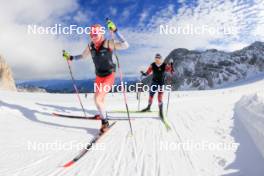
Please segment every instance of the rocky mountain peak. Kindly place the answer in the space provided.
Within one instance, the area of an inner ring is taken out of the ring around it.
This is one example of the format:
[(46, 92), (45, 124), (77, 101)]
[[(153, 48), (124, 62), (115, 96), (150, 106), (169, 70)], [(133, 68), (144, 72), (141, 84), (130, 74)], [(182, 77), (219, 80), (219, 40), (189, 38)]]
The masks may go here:
[(220, 51), (215, 49), (210, 49), (203, 51), (188, 50), (183, 48), (174, 49), (164, 60), (167, 61), (172, 58), (174, 62), (174, 68), (176, 72), (173, 79), (173, 85), (174, 89), (182, 90), (203, 89), (210, 89), (220, 87), (234, 82), (239, 80), (246, 79), (253, 76), (264, 72), (264, 42), (257, 41), (242, 49), (237, 51), (231, 52)]
[(16, 91), (15, 81), (14, 81), (10, 67), (9, 67), (2, 56), (0, 54), (0, 90), (3, 90)]

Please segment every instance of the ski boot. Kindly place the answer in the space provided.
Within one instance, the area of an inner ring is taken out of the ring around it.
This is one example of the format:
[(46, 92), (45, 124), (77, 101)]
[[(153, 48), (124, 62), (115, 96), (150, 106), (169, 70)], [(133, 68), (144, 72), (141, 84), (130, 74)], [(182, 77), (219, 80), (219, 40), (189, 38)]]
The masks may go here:
[(95, 116), (94, 114), (94, 119), (97, 120), (102, 120), (102, 119), (100, 115), (101, 114), (96, 114)]
[(101, 120), (102, 119), (100, 115), (98, 114), (97, 113), (94, 117), (95, 120)]
[(100, 130), (101, 134), (105, 132), (109, 129), (109, 123), (107, 119), (102, 119), (101, 123), (102, 121), (102, 124)]
[(164, 120), (163, 109), (163, 104), (160, 104), (159, 107), (159, 115), (162, 120)]
[(150, 109), (151, 105), (149, 105), (144, 109), (140, 111), (142, 112), (150, 112)]

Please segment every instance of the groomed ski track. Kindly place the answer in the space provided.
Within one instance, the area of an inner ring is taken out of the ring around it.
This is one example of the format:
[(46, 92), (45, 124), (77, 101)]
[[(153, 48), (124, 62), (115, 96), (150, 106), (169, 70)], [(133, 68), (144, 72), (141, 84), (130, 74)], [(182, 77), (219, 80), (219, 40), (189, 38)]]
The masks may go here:
[[(87, 144), (97, 132), (101, 123), (97, 121), (88, 121), (76, 119), (56, 118), (51, 115), (52, 112), (70, 113), (82, 115), (82, 111), (75, 96), (66, 94), (20, 93), (0, 92), (0, 176), (100, 176), (104, 175), (111, 176), (208, 176), (228, 175), (233, 176), (243, 175), (260, 176), (264, 174), (264, 161), (254, 143), (243, 126), (235, 115), (234, 110), (235, 103), (245, 94), (256, 93), (263, 94), (264, 81), (257, 82), (232, 88), (206, 91), (194, 91), (172, 92), (171, 101), (168, 117), (172, 130), (168, 132), (158, 118), (158, 114), (153, 113), (147, 114), (130, 114), (136, 119), (132, 121), (134, 136), (130, 135), (129, 125), (127, 121), (118, 121), (109, 134), (105, 135), (98, 145), (99, 150), (94, 150), (88, 153), (74, 165), (68, 168), (60, 167), (71, 159), (79, 152), (77, 148), (62, 150), (58, 148), (46, 150), (41, 148), (41, 144), (52, 143), (60, 144), (79, 143)], [(230, 144), (235, 142), (240, 143), (237, 149), (229, 150), (184, 150), (175, 146), (180, 143), (202, 142), (203, 140), (212, 143), (223, 143)], [(125, 110), (122, 94), (110, 94), (107, 99), (108, 110)], [(87, 99), (81, 96), (88, 114), (95, 113), (92, 94), (89, 94)], [(136, 94), (128, 94), (129, 106), (130, 110), (137, 110)], [(39, 144), (39, 150), (28, 149), (30, 144)], [(142, 105), (146, 105), (147, 93), (142, 95)], [(110, 115), (125, 118), (125, 114), (116, 113)], [(152, 109), (157, 110), (156, 98)], [(250, 163), (256, 163), (253, 168), (248, 167)], [(250, 156), (246, 155), (250, 151)]]

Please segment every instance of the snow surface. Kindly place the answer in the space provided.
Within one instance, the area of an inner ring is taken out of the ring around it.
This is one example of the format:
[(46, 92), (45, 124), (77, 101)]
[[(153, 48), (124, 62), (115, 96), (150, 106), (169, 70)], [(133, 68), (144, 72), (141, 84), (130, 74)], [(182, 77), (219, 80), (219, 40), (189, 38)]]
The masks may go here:
[(254, 95), (242, 97), (240, 101), (237, 103), (236, 107), (236, 111), (235, 111), (240, 119), (239, 119), (243, 124), (245, 126), (256, 145), (259, 149), (262, 154), (263, 158), (264, 156), (264, 130), (263, 132), (264, 126), (264, 102), (263, 97), (259, 96), (256, 94)]
[[(73, 166), (69, 168), (60, 167), (71, 159), (78, 153), (79, 149), (75, 148), (62, 150), (57, 147), (39, 150), (30, 148), (30, 144), (61, 144), (78, 143), (85, 144), (97, 133), (100, 126), (100, 121), (92, 121), (54, 117), (49, 114), (55, 112), (68, 113), (82, 115), (76, 96), (69, 94), (26, 93), (0, 92), (0, 176), (99, 176), (103, 175), (138, 176), (176, 176), (217, 176), (221, 175), (236, 176), (264, 176), (264, 159), (261, 154), (263, 150), (263, 124), (263, 113), (259, 115), (263, 110), (263, 103), (251, 98), (238, 103), (242, 96), (254, 93), (264, 97), (264, 81), (260, 80), (252, 83), (224, 89), (201, 91), (190, 91), (172, 92), (171, 97), (171, 104), (168, 119), (173, 129), (167, 132), (156, 113), (140, 114), (130, 114), (136, 119), (132, 121), (134, 136), (130, 135), (128, 121), (119, 121), (105, 137), (95, 146), (95, 150), (89, 152)], [(230, 144), (238, 143), (239, 145), (229, 150), (189, 149), (184, 146), (174, 147), (178, 144), (200, 144), (204, 142), (215, 144)], [(122, 94), (110, 94), (106, 100), (108, 105), (108, 111), (125, 109)], [(90, 93), (86, 99), (81, 95), (88, 114), (96, 113), (92, 95)], [(129, 109), (137, 110), (136, 94), (128, 93)], [(147, 104), (147, 93), (142, 95), (142, 106)], [(111, 115), (125, 118), (125, 114), (117, 114), (111, 113)], [(156, 98), (152, 110), (157, 110)], [(245, 106), (250, 108), (242, 110)], [(168, 149), (164, 146), (168, 144)]]

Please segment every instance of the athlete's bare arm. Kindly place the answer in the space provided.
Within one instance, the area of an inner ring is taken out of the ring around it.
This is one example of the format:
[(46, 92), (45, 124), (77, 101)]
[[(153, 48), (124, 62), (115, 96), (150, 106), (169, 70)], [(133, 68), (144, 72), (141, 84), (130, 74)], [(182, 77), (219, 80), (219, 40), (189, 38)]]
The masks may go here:
[(83, 51), (81, 55), (77, 55), (73, 56), (73, 60), (77, 60), (82, 59), (89, 58), (89, 57), (91, 54), (90, 49), (88, 44), (87, 46), (84, 51)]
[[(113, 34), (115, 35), (115, 40), (109, 40), (109, 47), (110, 49), (115, 50), (113, 49), (121, 50), (129, 48), (129, 45), (125, 38), (124, 39), (123, 35), (121, 35), (119, 31), (117, 31)], [(105, 47), (108, 47), (107, 44), (107, 42), (105, 42)]]

